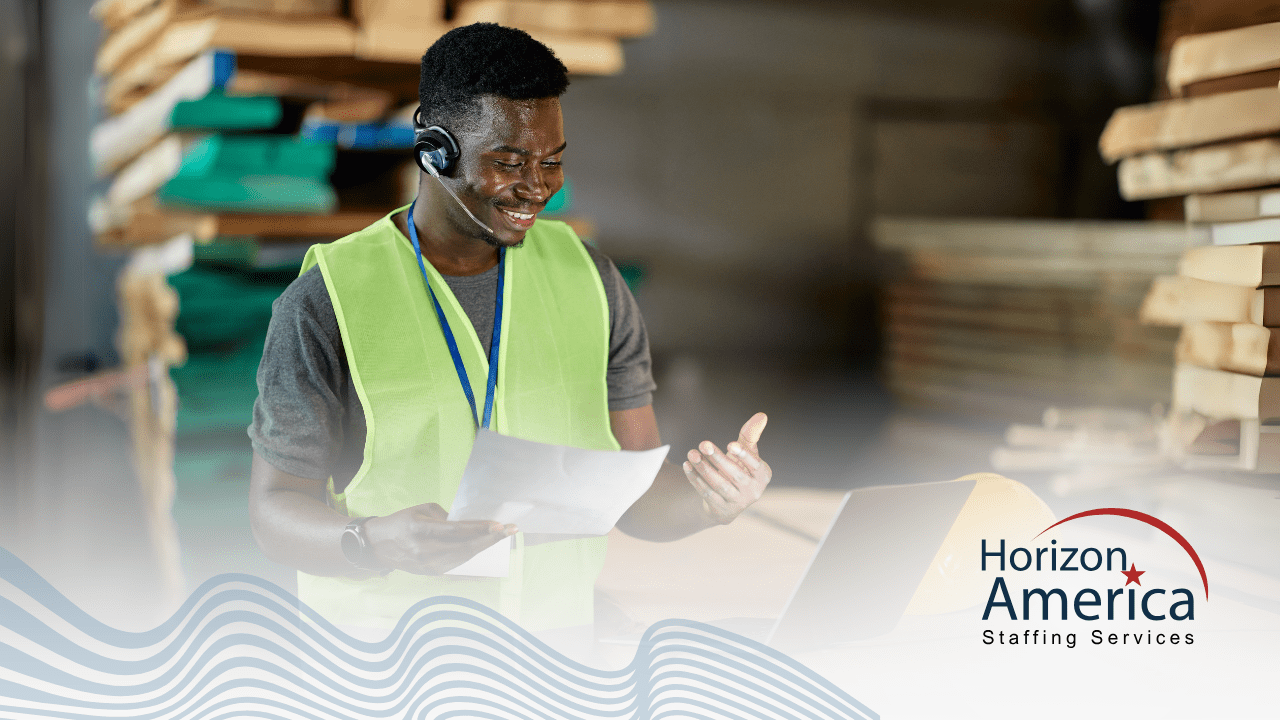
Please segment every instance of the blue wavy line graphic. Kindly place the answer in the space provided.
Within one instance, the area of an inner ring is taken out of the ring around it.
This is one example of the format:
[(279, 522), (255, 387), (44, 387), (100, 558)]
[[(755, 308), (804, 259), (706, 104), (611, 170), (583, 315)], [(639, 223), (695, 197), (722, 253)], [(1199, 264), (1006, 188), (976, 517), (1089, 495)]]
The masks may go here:
[(412, 719), (541, 720), (662, 720), (675, 717), (702, 720), (878, 720), (878, 714), (798, 662), (761, 644), (708, 625), (683, 620), (667, 620), (649, 627), (628, 667), (610, 671), (595, 669), (563, 656), (503, 616), (469, 600), (450, 597), (427, 598), (410, 609), (382, 641), (353, 638), (278, 586), (250, 575), (222, 575), (201, 585), (172, 617), (149, 631), (127, 632), (105, 625), (84, 612), (13, 554), (0, 550), (0, 606), (0, 718), (19, 720), (226, 720), (252, 718), (263, 720)]

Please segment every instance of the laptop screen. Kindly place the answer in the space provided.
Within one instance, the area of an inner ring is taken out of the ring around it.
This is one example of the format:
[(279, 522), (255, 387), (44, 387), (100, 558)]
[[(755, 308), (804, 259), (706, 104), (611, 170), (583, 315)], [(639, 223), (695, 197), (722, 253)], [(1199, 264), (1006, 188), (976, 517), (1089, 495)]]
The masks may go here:
[(835, 643), (866, 639), (894, 629), (974, 487), (976, 479), (945, 482), (864, 488), (849, 492), (813, 556), (809, 566), (770, 635), (767, 644), (787, 653)]

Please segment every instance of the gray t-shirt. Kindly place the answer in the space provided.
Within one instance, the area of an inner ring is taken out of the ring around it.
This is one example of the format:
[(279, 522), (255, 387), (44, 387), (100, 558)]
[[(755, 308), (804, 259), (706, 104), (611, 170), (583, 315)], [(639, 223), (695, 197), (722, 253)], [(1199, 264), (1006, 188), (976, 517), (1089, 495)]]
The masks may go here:
[[(254, 405), (253, 422), (248, 431), (255, 451), (277, 469), (301, 477), (316, 479), (333, 477), (336, 491), (342, 492), (362, 463), (366, 429), (364, 409), (355, 390), (332, 303), (318, 267), (313, 267), (292, 283), (273, 304), (273, 312), (257, 377), (259, 395)], [(633, 409), (652, 404), (653, 383), (647, 334), (636, 301), (613, 263), (591, 246), (586, 247), (602, 279), (609, 311), (610, 345), (606, 379), (609, 410)], [(471, 321), (487, 353), (490, 346), (496, 298), (497, 267), (473, 277), (443, 276)]]

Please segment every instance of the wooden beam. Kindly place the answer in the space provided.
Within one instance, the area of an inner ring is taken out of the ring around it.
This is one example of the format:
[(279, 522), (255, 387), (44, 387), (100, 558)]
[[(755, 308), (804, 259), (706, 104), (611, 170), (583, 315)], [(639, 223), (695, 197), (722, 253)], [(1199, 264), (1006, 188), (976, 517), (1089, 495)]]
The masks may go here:
[(1238, 75), (1280, 67), (1280, 21), (1230, 30), (1186, 36), (1178, 39), (1171, 49), (1167, 77), (1168, 86), (1173, 95), (1181, 95), (1185, 86), (1195, 82)]
[(1139, 200), (1258, 187), (1280, 183), (1280, 138), (1270, 137), (1261, 139), (1233, 142), (1175, 151), (1140, 154), (1120, 161), (1118, 172), (1121, 195), (1127, 200)]
[(1099, 140), (1099, 151), (1107, 162), (1150, 151), (1183, 148), (1227, 140), (1265, 135), (1280, 132), (1280, 93), (1274, 84), (1267, 87), (1195, 98), (1173, 100), (1119, 108), (1112, 115)]
[(331, 214), (288, 214), (206, 213), (160, 208), (143, 201), (136, 206), (122, 225), (104, 230), (98, 236), (99, 243), (110, 246), (133, 246), (160, 243), (182, 234), (191, 234), (196, 241), (204, 242), (228, 236), (283, 240), (293, 239), (315, 241), (338, 238), (361, 230), (382, 218), (392, 209), (367, 211), (341, 211)]

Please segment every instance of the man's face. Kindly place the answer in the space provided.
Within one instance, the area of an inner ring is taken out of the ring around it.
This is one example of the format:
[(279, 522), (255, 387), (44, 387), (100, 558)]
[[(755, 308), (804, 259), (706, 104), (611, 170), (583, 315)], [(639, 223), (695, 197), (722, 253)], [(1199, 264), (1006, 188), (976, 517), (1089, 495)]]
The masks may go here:
[[(563, 185), (561, 156), (566, 146), (560, 104), (557, 98), (518, 101), (486, 95), (481, 100), (480, 118), (474, 129), (457, 133), (461, 154), (453, 180), (456, 191), (472, 212), (494, 231), (493, 236), (481, 231), (484, 241), (497, 246), (515, 246), (520, 244), (537, 214)], [(456, 225), (469, 233), (481, 230), (458, 209), (454, 208), (461, 217), (455, 218)]]

